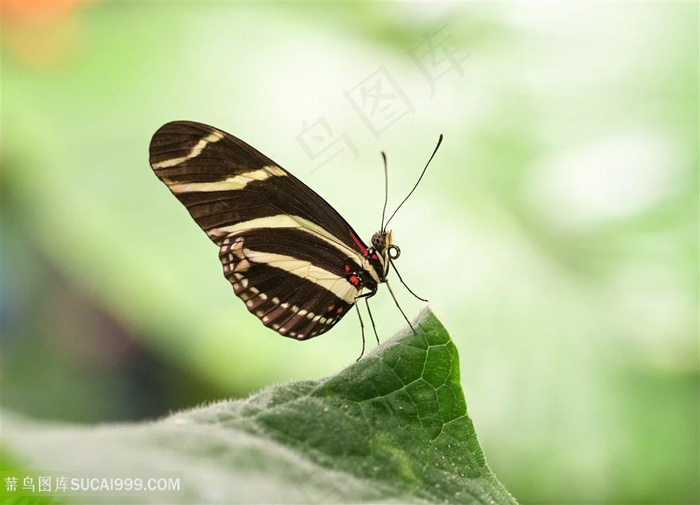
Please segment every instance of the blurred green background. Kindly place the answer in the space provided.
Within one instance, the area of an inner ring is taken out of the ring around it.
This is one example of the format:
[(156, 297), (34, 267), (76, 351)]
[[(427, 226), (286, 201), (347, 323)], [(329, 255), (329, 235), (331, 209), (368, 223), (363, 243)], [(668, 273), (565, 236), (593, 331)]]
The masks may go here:
[[(2, 359), (2, 406), (37, 418), (88, 423), (150, 419), (209, 400), (243, 396), (273, 382), (321, 377), (338, 371), (356, 358), (361, 347), (358, 321), (353, 314), (324, 337), (301, 343), (275, 335), (248, 313), (222, 275), (216, 249), (149, 169), (147, 150), (151, 135), (165, 122), (182, 118), (209, 123), (239, 136), (279, 162), (329, 200), (367, 240), (379, 225), (383, 190), (381, 150), (388, 152), (392, 209), (412, 186), (441, 132), (446, 138), (420, 188), (391, 224), (403, 253), (397, 265), (410, 288), (430, 300), (459, 347), (468, 406), (492, 469), (522, 503), (698, 503), (698, 304), (698, 3), (487, 4), (311, 3), (277, 4), (138, 2), (61, 3), (13, 0), (2, 3)], [(404, 324), (385, 289), (372, 303), (380, 336), (388, 338)], [(411, 318), (422, 307), (394, 279), (394, 290)]]

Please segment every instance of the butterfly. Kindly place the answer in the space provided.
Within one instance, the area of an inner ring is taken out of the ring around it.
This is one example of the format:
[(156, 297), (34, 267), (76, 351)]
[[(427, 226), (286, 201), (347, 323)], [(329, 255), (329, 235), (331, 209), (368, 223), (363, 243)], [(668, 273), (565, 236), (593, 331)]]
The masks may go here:
[[(166, 124), (156, 131), (150, 143), (150, 165), (157, 176), (188, 210), (194, 220), (218, 247), (224, 275), (231, 284), (235, 293), (264, 325), (284, 336), (304, 341), (327, 332), (342, 319), (359, 299), (373, 297), (380, 284), (387, 283), (387, 275), (401, 251), (391, 240), (391, 232), (385, 229), (394, 214), (384, 223), (385, 202), (381, 229), (372, 236), (370, 245), (366, 245), (346, 220), (324, 199), (281, 166), (240, 139), (219, 129), (198, 122), (177, 121)], [(364, 325), (360, 316), (363, 339), (364, 352)]]

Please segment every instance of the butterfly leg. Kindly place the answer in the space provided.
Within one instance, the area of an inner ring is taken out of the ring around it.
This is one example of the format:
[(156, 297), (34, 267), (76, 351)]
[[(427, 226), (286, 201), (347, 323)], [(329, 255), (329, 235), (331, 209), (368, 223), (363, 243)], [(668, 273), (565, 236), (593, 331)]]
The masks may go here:
[(409, 326), (415, 335), (416, 332), (415, 329), (410, 321), (400, 306), (387, 280), (385, 282), (393, 300)]
[(376, 294), (377, 290), (373, 290), (358, 296), (355, 299), (355, 305), (360, 323), (362, 336), (362, 351), (360, 355), (356, 361), (359, 361), (364, 354), (365, 348), (365, 339), (364, 326), (359, 307), (357, 300), (364, 297), (372, 325), (373, 330), (378, 344), (379, 344), (379, 340), (372, 314), (369, 308), (368, 299)]
[(369, 297), (366, 297), (365, 300), (367, 310), (370, 318), (377, 343), (379, 345), (380, 343), (374, 320), (370, 309), (369, 302)]
[(404, 286), (413, 296), (419, 300), (424, 302), (428, 302), (428, 300), (423, 298), (419, 296), (405, 283), (395, 265), (391, 258), (389, 258), (389, 263), (396, 273), (400, 281)]
[(355, 305), (358, 316), (361, 328), (362, 342), (362, 349), (360, 354), (357, 358), (356, 361), (360, 360), (364, 354), (365, 350), (365, 341), (364, 326), (359, 307), (356, 303)]

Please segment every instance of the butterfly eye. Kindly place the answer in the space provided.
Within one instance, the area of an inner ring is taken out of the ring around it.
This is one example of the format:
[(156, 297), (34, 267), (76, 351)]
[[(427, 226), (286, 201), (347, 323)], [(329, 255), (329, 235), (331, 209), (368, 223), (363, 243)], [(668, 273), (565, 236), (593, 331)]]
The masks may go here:
[(374, 249), (380, 252), (384, 252), (387, 248), (387, 244), (386, 233), (380, 232), (376, 232), (372, 237), (371, 242)]
[(388, 247), (387, 252), (388, 255), (390, 259), (394, 260), (398, 258), (400, 256), (401, 252), (399, 247), (393, 244)]

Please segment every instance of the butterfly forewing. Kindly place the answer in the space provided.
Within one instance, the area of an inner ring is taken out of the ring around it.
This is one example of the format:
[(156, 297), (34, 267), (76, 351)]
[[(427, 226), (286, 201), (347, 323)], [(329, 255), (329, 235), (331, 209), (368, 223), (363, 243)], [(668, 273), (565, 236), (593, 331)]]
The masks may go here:
[(254, 314), (267, 326), (286, 336), (307, 339), (329, 330), (351, 307), (363, 288), (352, 273), (360, 270), (368, 250), (347, 222), (321, 197), (277, 164), (241, 140), (218, 129), (199, 123), (180, 121), (164, 125), (154, 135), (150, 148), (150, 162), (155, 173), (185, 206), (198, 224), (219, 247), (225, 275), (250, 312)]
[(300, 226), (324, 232), (328, 237), (357, 251), (357, 244), (350, 236), (357, 237), (351, 227), (328, 202), (276, 163), (243, 141), (225, 132), (204, 124), (184, 121), (167, 123), (155, 133), (150, 145), (150, 163), (156, 174), (188, 209), (191, 215), (215, 243), (230, 232), (228, 228), (256, 219), (259, 225), (267, 217), (285, 227), (292, 218)]

